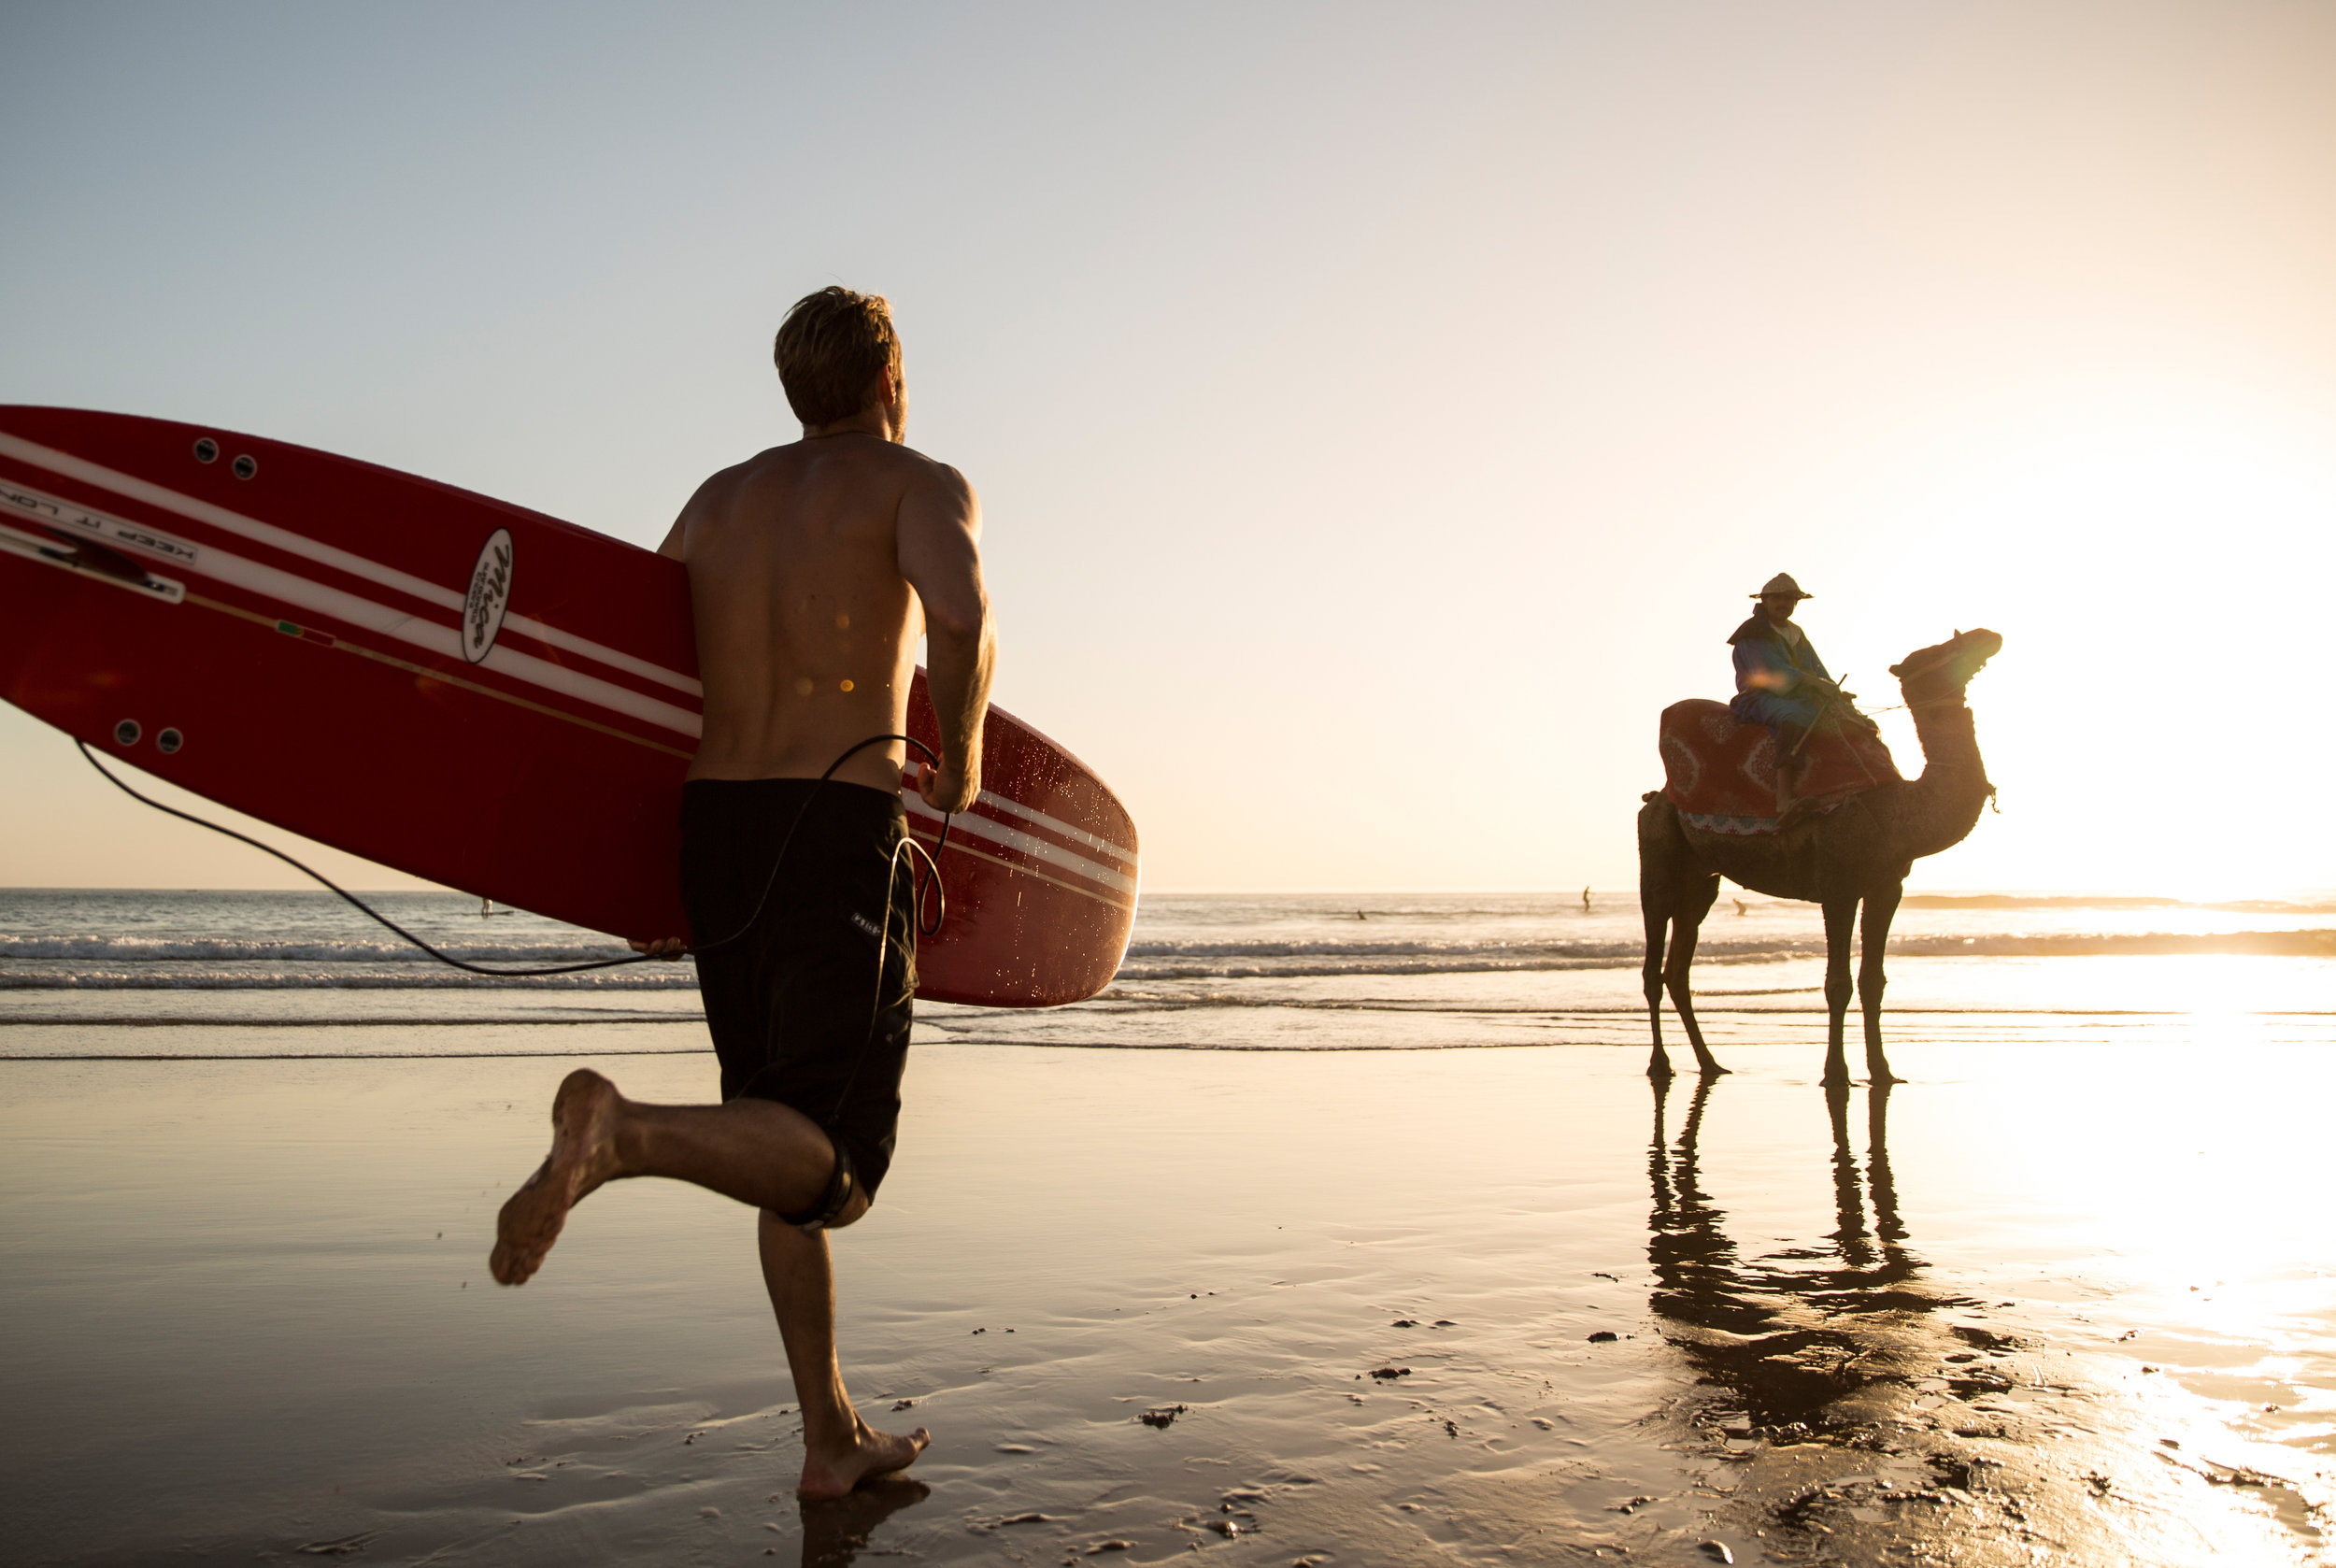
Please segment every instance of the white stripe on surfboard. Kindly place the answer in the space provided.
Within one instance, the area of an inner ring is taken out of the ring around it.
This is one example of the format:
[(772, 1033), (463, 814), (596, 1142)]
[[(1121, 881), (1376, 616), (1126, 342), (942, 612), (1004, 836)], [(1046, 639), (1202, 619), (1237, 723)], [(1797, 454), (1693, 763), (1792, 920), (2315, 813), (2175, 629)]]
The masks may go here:
[(441, 657), (461, 669), (484, 669), (695, 738), (700, 734), (700, 716), (675, 706), (498, 643), (477, 665), (465, 665), (459, 630), (214, 549), (206, 549), (197, 572), (295, 609), (320, 614), (394, 638)]
[(703, 699), (703, 689), (701, 681), (525, 616), (507, 614), (503, 624), (506, 631), (516, 631), (528, 637)]
[[(1107, 907), (1132, 913), (1135, 906), (1133, 893), (1125, 903), (1111, 893), (1079, 882), (1050, 875), (1028, 863), (1010, 860), (976, 848), (964, 838), (953, 834), (947, 850), (1004, 867), (1011, 873), (1068, 891)], [(937, 820), (924, 819), (910, 827), (911, 835), (937, 840)]]
[[(62, 474), (397, 591), (461, 615), (466, 595), (308, 537), (53, 449), (0, 431), (0, 453)], [(529, 637), (694, 696), (702, 696), (701, 683), (689, 677), (524, 616), (509, 615), (503, 624)]]
[[(952, 832), (966, 832), (1083, 877), (1094, 883), (1132, 895), (1138, 891), (1135, 880), (1051, 842), (972, 813), (959, 813), (952, 822)], [(910, 811), (937, 824), (942, 817), (914, 791), (904, 791), (904, 801)], [(986, 801), (997, 799), (983, 791), (981, 798)]]
[[(984, 791), (977, 792), (977, 802), (1040, 826), (1067, 838), (1109, 854), (1130, 867), (1137, 863), (1137, 855), (1113, 842), (1017, 801)], [(913, 777), (919, 776), (924, 764), (911, 760), (904, 768)]]
[[(167, 561), (177, 570), (242, 589), (276, 606), (323, 616), (397, 639), (458, 663), (464, 658), (459, 630), (209, 546), (197, 548), (160, 535), (141, 537), (147, 531), (10, 481), (8, 491), (77, 515), (92, 524), (109, 546)], [(477, 666), (695, 738), (701, 731), (698, 714), (499, 643)]]

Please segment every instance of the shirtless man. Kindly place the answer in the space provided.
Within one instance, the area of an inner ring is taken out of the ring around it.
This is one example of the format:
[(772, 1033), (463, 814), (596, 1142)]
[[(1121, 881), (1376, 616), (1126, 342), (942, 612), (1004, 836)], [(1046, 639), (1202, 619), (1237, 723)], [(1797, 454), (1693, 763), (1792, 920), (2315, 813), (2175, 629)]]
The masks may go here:
[[(491, 1266), (497, 1280), (518, 1286), (539, 1269), (573, 1205), (606, 1180), (649, 1175), (684, 1179), (758, 1208), (761, 1260), (804, 1417), (806, 1451), (798, 1495), (824, 1499), (915, 1461), (930, 1435), (880, 1433), (860, 1419), (845, 1390), (834, 1348), (833, 1273), (826, 1233), (864, 1215), (891, 1159), (910, 1022), (916, 923), (900, 791), (904, 748), (893, 740), (850, 751), (823, 786), (818, 777), (859, 741), (903, 732), (918, 634), (924, 634), (943, 757), (920, 771), (919, 790), (936, 810), (963, 810), (976, 796), (994, 644), (978, 555), (979, 504), (959, 473), (904, 448), (901, 355), (885, 300), (829, 287), (798, 302), (778, 332), (775, 358), (805, 437), (712, 476), (689, 501), (660, 550), (688, 565), (705, 701), (702, 740), (683, 791), (681, 878), (708, 1021), (721, 1070), (721, 1105), (670, 1106), (631, 1102), (591, 1070), (571, 1073), (554, 1098), (551, 1154), (503, 1208)], [(641, 948), (661, 954), (682, 949), (676, 938)]]

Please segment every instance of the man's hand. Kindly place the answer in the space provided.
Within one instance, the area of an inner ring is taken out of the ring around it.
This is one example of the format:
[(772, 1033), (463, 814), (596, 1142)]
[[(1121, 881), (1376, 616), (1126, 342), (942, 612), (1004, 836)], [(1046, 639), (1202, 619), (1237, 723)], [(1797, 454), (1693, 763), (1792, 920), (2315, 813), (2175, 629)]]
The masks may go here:
[(937, 811), (949, 814), (964, 811), (972, 805), (979, 791), (979, 773), (977, 765), (970, 777), (961, 774), (945, 759), (940, 764), (928, 763), (920, 770), (918, 782), (919, 793), (928, 805)]
[(639, 940), (629, 940), (628, 945), (634, 952), (644, 954), (651, 958), (663, 958), (678, 956), (688, 952), (688, 939), (679, 937), (670, 937), (645, 943)]

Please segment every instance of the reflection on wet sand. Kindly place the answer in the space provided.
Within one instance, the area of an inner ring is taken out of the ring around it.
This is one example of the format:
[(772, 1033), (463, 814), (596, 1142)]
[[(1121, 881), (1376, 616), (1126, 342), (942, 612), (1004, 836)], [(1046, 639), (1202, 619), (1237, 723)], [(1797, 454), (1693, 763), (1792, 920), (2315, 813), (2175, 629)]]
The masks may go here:
[[(848, 1568), (868, 1547), (873, 1532), (894, 1515), (926, 1500), (932, 1489), (919, 1481), (898, 1476), (868, 1483), (842, 1498), (801, 1503), (802, 1535), (801, 1568)], [(877, 1555), (895, 1555), (881, 1549)]]
[(1683, 1413), (1704, 1450), (1724, 1462), (1712, 1493), (1727, 1500), (1711, 1519), (1755, 1538), (1769, 1558), (1830, 1561), (1830, 1553), (1945, 1552), (1962, 1561), (2023, 1561), (2046, 1547), (2088, 1557), (2104, 1545), (2095, 1520), (2077, 1518), (2066, 1496), (2049, 1496), (2033, 1464), (2006, 1464), (2006, 1449), (2036, 1450), (2044, 1408), (2001, 1403), (2020, 1380), (2050, 1398), (2078, 1391), (2021, 1372), (2016, 1357), (2037, 1347), (1969, 1321), (1985, 1304), (1942, 1286), (1911, 1246), (1887, 1146), (1890, 1083), (1866, 1089), (1867, 1155), (1862, 1169), (1851, 1143), (1851, 1087), (1827, 1085), (1835, 1226), (1820, 1242), (1747, 1258), (1727, 1230), (1727, 1213), (1704, 1188), (1699, 1163), (1703, 1120), (1716, 1080), (1696, 1084), (1675, 1145), (1665, 1136), (1666, 1081), (1654, 1082), (1654, 1132), (1649, 1148), (1651, 1306), (1696, 1385)]
[(1665, 1138), (1666, 1081), (1656, 1081), (1649, 1171), (1654, 1207), (1649, 1219), (1649, 1259), (1658, 1282), (1649, 1304), (1677, 1331), (1665, 1335), (1686, 1356), (1701, 1385), (1723, 1390), (1726, 1408), (1713, 1411), (1767, 1433), (1875, 1420), (1913, 1397), (1913, 1386), (1949, 1332), (1972, 1342), (1958, 1352), (1988, 1348), (1997, 1336), (1933, 1320), (1942, 1309), (1975, 1306), (1972, 1299), (1930, 1288), (1923, 1261), (1909, 1247), (1888, 1160), (1887, 1132), (1889, 1083), (1867, 1090), (1868, 1162), (1862, 1176), (1849, 1136), (1850, 1087), (1834, 1084), (1825, 1090), (1832, 1129), (1831, 1170), (1838, 1227), (1818, 1246), (1788, 1248), (1759, 1259), (1745, 1259), (1725, 1228), (1727, 1214), (1702, 1187), (1698, 1164), (1702, 1119), (1716, 1079), (1698, 1079), (1674, 1149)]
[[(941, 1442), (906, 1482), (805, 1510), (790, 1494), (801, 1440), (761, 1284), (729, 1206), (633, 1183), (604, 1197), (545, 1294), (480, 1295), (474, 1241), (504, 1194), (500, 1170), (541, 1156), (540, 1101), (567, 1063), (520, 1060), (13, 1063), (0, 1103), (3, 1404), (7, 1561), (314, 1561), (361, 1540), (363, 1563), (1191, 1561), (1480, 1564), (1711, 1561), (1710, 1538), (1745, 1562), (2280, 1564), (2329, 1561), (2328, 1353), (2336, 1327), (2307, 1200), (2324, 1162), (2309, 1117), (2336, 1096), (2336, 1052), (2114, 1042), (1907, 1040), (1908, 1086), (1822, 1101), (1802, 1044), (1738, 1042), (1736, 1075), (1656, 1099), (1652, 1151), (1638, 1061), (1612, 1050), (1194, 1052), (957, 1047), (919, 1051), (904, 1165), (881, 1226), (856, 1229), (853, 1356), (872, 1409), (909, 1400)], [(662, 1099), (702, 1091), (703, 1063), (683, 1056), (612, 1062)]]
[[(1747, 1258), (1727, 1230), (1728, 1214), (1705, 1189), (1699, 1162), (1703, 1120), (1716, 1079), (1697, 1082), (1675, 1142), (1666, 1135), (1667, 1081), (1655, 1081), (1648, 1254), (1655, 1283), (1649, 1301), (1665, 1338), (1691, 1374), (1692, 1391), (1678, 1406), (1690, 1436), (1681, 1447), (1718, 1461), (1697, 1490), (1718, 1501), (1704, 1521), (1718, 1538), (1782, 1561), (1950, 1561), (1960, 1564), (2208, 1562), (2229, 1551), (2290, 1561), (2299, 1540), (2322, 1540), (2287, 1483), (2245, 1469), (2191, 1462), (2143, 1405), (2087, 1378), (2068, 1351), (2033, 1333), (2015, 1335), (1986, 1326), (1991, 1304), (1950, 1289), (1912, 1247), (1887, 1149), (1888, 1082), (1865, 1090), (1867, 1152), (1862, 1169), (1851, 1143), (1851, 1088), (1828, 1086), (1835, 1227), (1819, 1242)], [(2262, 1488), (2273, 1509), (2234, 1508), (2226, 1494)]]

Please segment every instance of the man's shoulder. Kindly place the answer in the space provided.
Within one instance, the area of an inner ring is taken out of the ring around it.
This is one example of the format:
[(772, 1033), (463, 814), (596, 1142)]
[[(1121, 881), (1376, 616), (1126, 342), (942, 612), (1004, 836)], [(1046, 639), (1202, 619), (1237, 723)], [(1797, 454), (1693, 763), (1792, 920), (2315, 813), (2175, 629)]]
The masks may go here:
[(969, 484), (956, 469), (906, 447), (888, 442), (854, 442), (848, 446), (819, 441), (798, 441), (766, 449), (710, 476), (699, 486), (683, 515), (707, 519), (839, 505), (872, 517), (913, 506), (921, 512), (936, 506), (949, 515), (975, 514), (979, 505)]
[(885, 478), (906, 486), (928, 484), (964, 486), (964, 478), (953, 467), (907, 446), (884, 440), (853, 440), (830, 446), (826, 440), (801, 440), (765, 449), (723, 473), (741, 476), (780, 472), (813, 459), (840, 460), (864, 474)]
[(1778, 642), (1782, 640), (1773, 624), (1757, 612), (1745, 620), (1728, 636), (1727, 642), (1732, 646), (1751, 641)]
[(787, 455), (802, 443), (793, 443), (765, 449), (714, 472), (700, 483), (697, 493), (701, 497), (732, 490), (785, 462)]
[(961, 472), (951, 465), (904, 445), (890, 445), (885, 449), (908, 482), (937, 485), (953, 489), (970, 489), (969, 485)]

